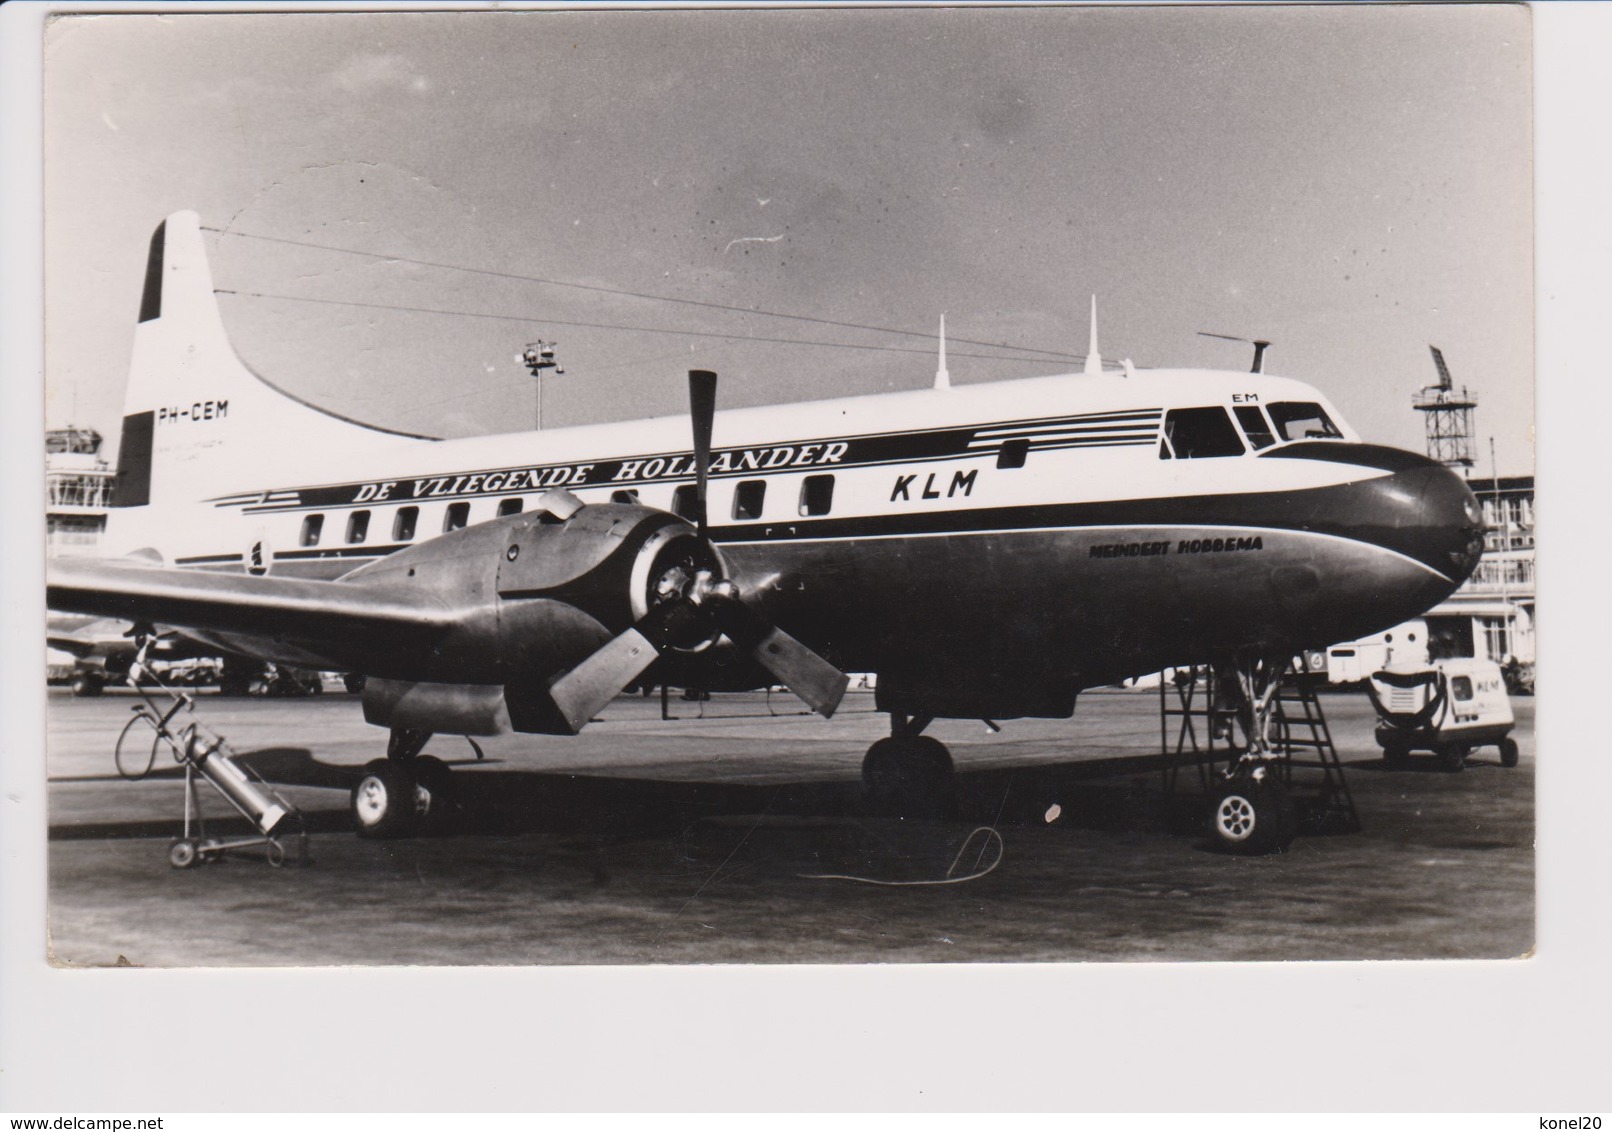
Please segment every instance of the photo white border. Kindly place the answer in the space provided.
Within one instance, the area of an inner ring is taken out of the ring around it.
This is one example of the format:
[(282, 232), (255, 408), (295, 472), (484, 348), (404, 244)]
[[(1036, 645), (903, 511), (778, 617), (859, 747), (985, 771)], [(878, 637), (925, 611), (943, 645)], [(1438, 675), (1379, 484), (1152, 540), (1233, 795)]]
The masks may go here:
[[(1189, 1109), (1591, 1111), (1607, 1103), (1608, 855), (1604, 813), (1612, 788), (1601, 714), (1605, 575), (1605, 471), (1590, 461), (1608, 448), (1607, 348), (1592, 337), (1609, 316), (1609, 223), (1612, 6), (1551, 0), (1536, 7), (1539, 457), (1543, 530), (1538, 795), (1539, 955), (1523, 962), (1058, 965), (267, 971), (52, 970), (44, 964), (45, 842), (42, 658), (41, 42), (50, 12), (170, 11), (175, 5), (7, 4), (0, 8), (4, 196), (0, 526), (7, 534), (0, 572), (0, 709), (7, 724), (0, 756), (0, 1111), (49, 1113), (280, 1110), (813, 1109)], [(402, 9), (405, 4), (301, 4), (296, 9)], [(1250, 1022), (1244, 1037), (1220, 1024), (1227, 1011)], [(262, 3), (209, 8), (264, 11)]]

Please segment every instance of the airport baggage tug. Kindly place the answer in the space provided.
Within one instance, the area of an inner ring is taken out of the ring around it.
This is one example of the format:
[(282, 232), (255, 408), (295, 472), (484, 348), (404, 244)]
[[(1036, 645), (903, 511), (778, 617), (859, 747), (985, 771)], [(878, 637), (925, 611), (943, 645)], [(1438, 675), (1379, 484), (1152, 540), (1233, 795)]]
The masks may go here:
[(1511, 735), (1515, 719), (1499, 666), (1492, 661), (1472, 658), (1451, 658), (1413, 667), (1389, 667), (1372, 674), (1366, 685), (1379, 719), (1374, 735), (1389, 768), (1404, 768), (1412, 751), (1431, 751), (1447, 771), (1459, 772), (1475, 747), (1497, 745), (1502, 767), (1516, 767), (1519, 757), (1518, 745)]

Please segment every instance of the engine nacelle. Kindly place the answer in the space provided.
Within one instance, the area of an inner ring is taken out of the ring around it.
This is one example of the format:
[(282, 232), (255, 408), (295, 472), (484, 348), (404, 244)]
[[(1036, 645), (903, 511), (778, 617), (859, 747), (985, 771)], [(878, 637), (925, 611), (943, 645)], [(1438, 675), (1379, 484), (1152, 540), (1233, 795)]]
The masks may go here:
[[(423, 588), (464, 613), (458, 624), (429, 658), (377, 656), (364, 667), (371, 680), (365, 694), (366, 718), (376, 724), (489, 735), (511, 724), (518, 730), (549, 731), (547, 686), (669, 597), (684, 595), (697, 577), (708, 581), (726, 576), (719, 553), (688, 522), (667, 512), (627, 504), (572, 504), (499, 518), (423, 543), (353, 572), (343, 580), (350, 584), (383, 583)], [(715, 631), (693, 633), (678, 645), (695, 650), (710, 644)]]

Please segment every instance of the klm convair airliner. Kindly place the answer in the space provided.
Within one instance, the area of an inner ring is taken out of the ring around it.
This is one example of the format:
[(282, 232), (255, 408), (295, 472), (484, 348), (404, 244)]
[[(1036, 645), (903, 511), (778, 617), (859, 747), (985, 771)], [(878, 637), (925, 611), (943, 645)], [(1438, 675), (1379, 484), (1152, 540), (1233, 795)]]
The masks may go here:
[[(1258, 372), (1101, 369), (1094, 348), (1085, 372), (950, 388), (943, 364), (934, 389), (714, 413), (715, 375), (691, 373), (692, 422), (676, 417), (445, 441), (369, 427), (302, 402), (249, 371), (232, 350), (219, 316), (196, 214), (170, 215), (153, 237), (131, 367), (108, 549), (123, 558), (56, 562), (47, 582), (50, 607), (175, 627), (204, 644), (277, 663), (365, 674), (364, 717), (391, 732), (387, 758), (371, 764), (352, 796), (359, 831), (386, 836), (416, 828), (445, 782), (415, 759), (431, 734), (575, 733), (624, 686), (644, 678), (719, 691), (783, 683), (825, 717), (837, 707), (849, 670), (877, 673), (877, 707), (891, 716), (891, 735), (868, 750), (863, 777), (875, 797), (915, 797), (949, 789), (951, 757), (924, 729), (934, 718), (1069, 717), (1079, 690), (1174, 666), (1215, 662), (1244, 674), (1249, 712), (1266, 713), (1278, 658), (1391, 627), (1434, 606), (1468, 577), (1482, 551), (1482, 513), (1460, 478), (1420, 455), (1365, 443), (1310, 385)], [(1275, 804), (1261, 714), (1223, 791), (1246, 818), (1218, 831), (1232, 847), (1274, 847), (1253, 832)]]

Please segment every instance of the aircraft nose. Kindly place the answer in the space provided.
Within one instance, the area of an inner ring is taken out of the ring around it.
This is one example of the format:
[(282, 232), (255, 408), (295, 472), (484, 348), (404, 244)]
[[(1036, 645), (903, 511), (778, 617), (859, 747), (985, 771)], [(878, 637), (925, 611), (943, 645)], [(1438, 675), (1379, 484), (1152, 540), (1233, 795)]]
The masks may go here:
[(1485, 529), (1482, 508), (1464, 480), (1451, 469), (1419, 454), (1382, 446), (1328, 443), (1291, 445), (1273, 450), (1271, 457), (1312, 459), (1373, 470), (1332, 490), (1319, 494), (1308, 527), (1386, 549), (1418, 562), (1445, 580), (1439, 586), (1447, 595), (1471, 575), (1483, 553)]
[(1447, 579), (1452, 592), (1471, 575), (1483, 553), (1485, 528), (1481, 507), (1465, 481), (1450, 468), (1414, 453), (1363, 446), (1351, 462), (1372, 464), (1390, 474), (1355, 483), (1355, 536), (1415, 559)]
[(1459, 586), (1471, 576), (1483, 554), (1485, 529), (1481, 506), (1463, 478), (1447, 467), (1429, 460), (1424, 465), (1396, 472), (1386, 490), (1404, 494), (1412, 503), (1403, 525), (1422, 551), (1419, 557)]

